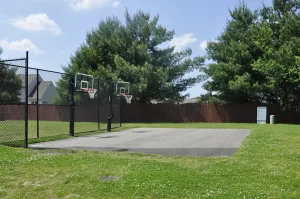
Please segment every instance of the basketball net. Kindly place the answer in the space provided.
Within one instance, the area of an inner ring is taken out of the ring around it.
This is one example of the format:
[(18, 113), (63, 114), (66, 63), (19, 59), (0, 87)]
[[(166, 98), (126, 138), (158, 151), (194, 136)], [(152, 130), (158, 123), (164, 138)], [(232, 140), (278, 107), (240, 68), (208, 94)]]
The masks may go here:
[(85, 90), (83, 91), (88, 93), (90, 98), (93, 99), (94, 99), (95, 95), (95, 94), (97, 91), (97, 89), (90, 88), (88, 89), (83, 89)]
[(121, 96), (125, 97), (127, 103), (130, 104), (131, 104), (131, 100), (133, 96), (134, 95), (131, 95), (121, 94)]
[(153, 99), (152, 99), (149, 101), (153, 104), (157, 104), (157, 100)]

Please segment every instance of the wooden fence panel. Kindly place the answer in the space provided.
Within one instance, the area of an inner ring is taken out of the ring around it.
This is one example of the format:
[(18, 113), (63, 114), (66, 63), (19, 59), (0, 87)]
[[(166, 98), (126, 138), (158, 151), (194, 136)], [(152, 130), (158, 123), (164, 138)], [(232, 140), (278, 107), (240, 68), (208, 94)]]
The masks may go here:
[[(252, 103), (244, 104), (230, 104), (222, 105), (193, 103), (195, 104), (183, 104), (179, 105), (171, 104), (131, 104), (122, 106), (121, 114), (122, 122), (141, 123), (172, 123), (191, 122), (222, 123), (256, 123), (257, 106), (264, 106), (261, 104)], [(69, 121), (69, 106), (43, 105), (39, 105), (39, 119), (42, 121)], [(276, 123), (296, 124), (300, 124), (300, 114), (299, 110), (294, 110), (286, 112), (282, 112), (278, 104), (274, 104), (270, 105), (267, 105), (267, 120), (268, 124), (270, 115), (275, 115)], [(15, 114), (20, 109), (24, 109), (24, 105), (0, 105), (0, 121), (7, 120), (24, 120), (24, 114)], [(75, 118), (77, 122), (97, 122), (98, 110), (85, 107), (80, 107), (76, 107)], [(100, 105), (100, 122), (107, 122), (107, 117), (108, 105)], [(29, 105), (29, 120), (36, 120), (36, 105)], [(119, 112), (115, 112), (116, 118), (120, 117)]]
[(278, 104), (266, 105), (256, 103), (238, 104), (228, 104), (224, 105), (214, 104), (210, 104), (191, 103), (187, 104), (183, 104), (179, 105), (171, 104), (135, 104), (125, 105), (122, 110), (122, 121), (130, 123), (150, 123), (159, 122), (164, 123), (194, 122), (217, 123), (256, 123), (257, 111), (258, 106), (267, 106), (267, 123), (269, 123), (270, 115), (275, 115), (276, 122), (281, 123), (300, 124), (300, 113), (298, 110), (294, 110), (286, 112), (282, 112), (280, 107)]

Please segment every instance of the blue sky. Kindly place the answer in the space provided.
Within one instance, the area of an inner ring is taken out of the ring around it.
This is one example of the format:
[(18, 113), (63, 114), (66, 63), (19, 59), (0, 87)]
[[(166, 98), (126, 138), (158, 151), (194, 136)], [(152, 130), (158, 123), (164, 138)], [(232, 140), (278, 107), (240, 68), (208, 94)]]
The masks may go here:
[[(0, 15), (0, 23), (1, 27), (0, 36), (0, 45), (4, 51), (2, 58), (7, 58), (24, 57), (26, 49), (30, 51), (30, 66), (32, 67), (58, 71), (62, 71), (61, 66), (67, 65), (71, 56), (75, 51), (85, 40), (86, 33), (94, 28), (98, 25), (99, 21), (113, 15), (123, 20), (125, 8), (132, 14), (141, 9), (154, 15), (159, 14), (161, 20), (158, 22), (170, 30), (175, 30), (175, 37), (170, 43), (170, 45), (175, 45), (178, 50), (190, 47), (193, 51), (193, 56), (201, 55), (205, 55), (205, 41), (215, 39), (225, 28), (227, 19), (229, 19), (229, 9), (233, 9), (239, 0), (128, 0), (28, 0), (24, 1), (18, 0), (1, 0)], [(244, 0), (251, 9), (261, 8), (263, 2), (269, 6), (273, 0)], [(200, 84), (186, 90), (193, 98), (207, 91), (202, 89), (202, 85)], [(195, 75), (194, 74), (187, 74), (187, 76)]]

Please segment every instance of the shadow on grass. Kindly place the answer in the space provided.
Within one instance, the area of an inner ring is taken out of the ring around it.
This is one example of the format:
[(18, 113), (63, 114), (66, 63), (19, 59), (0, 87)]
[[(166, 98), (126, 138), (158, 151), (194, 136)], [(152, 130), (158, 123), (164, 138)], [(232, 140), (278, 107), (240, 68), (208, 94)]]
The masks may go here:
[(24, 140), (20, 140), (5, 142), (1, 142), (0, 145), (12, 147), (21, 148), (25, 147), (25, 140), (23, 139)]
[[(74, 137), (69, 135), (61, 135), (51, 136), (39, 138), (32, 139), (28, 140), (28, 143), (31, 144), (44, 142), (60, 140), (65, 139), (77, 137), (81, 137), (93, 135), (98, 134), (107, 133), (107, 130), (96, 130), (94, 131), (78, 132), (74, 134)], [(115, 132), (120, 130), (124, 130), (126, 128), (116, 128), (111, 130), (113, 131), (111, 132)]]
[[(28, 139), (28, 144), (32, 144), (44, 142), (53, 141), (78, 137), (90, 136), (91, 135), (107, 133), (109, 131), (105, 130), (93, 130), (95, 131), (76, 132), (74, 135), (74, 137), (67, 134), (58, 135), (48, 136), (38, 138), (34, 138)], [(4, 142), (0, 143), (0, 145), (8, 146), (13, 147), (21, 147), (19, 148), (25, 147), (25, 139), (21, 140), (18, 140), (14, 141)], [(117, 132), (121, 130), (125, 130), (129, 128), (127, 127), (115, 127), (117, 128), (112, 128), (112, 132)]]

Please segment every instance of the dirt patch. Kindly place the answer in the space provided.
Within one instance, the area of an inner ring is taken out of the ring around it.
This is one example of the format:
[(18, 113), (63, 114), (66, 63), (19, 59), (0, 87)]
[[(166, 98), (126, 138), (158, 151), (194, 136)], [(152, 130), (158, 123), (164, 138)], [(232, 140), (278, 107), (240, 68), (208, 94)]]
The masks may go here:
[(99, 176), (98, 179), (99, 180), (103, 182), (110, 181), (117, 181), (119, 178), (116, 176)]

